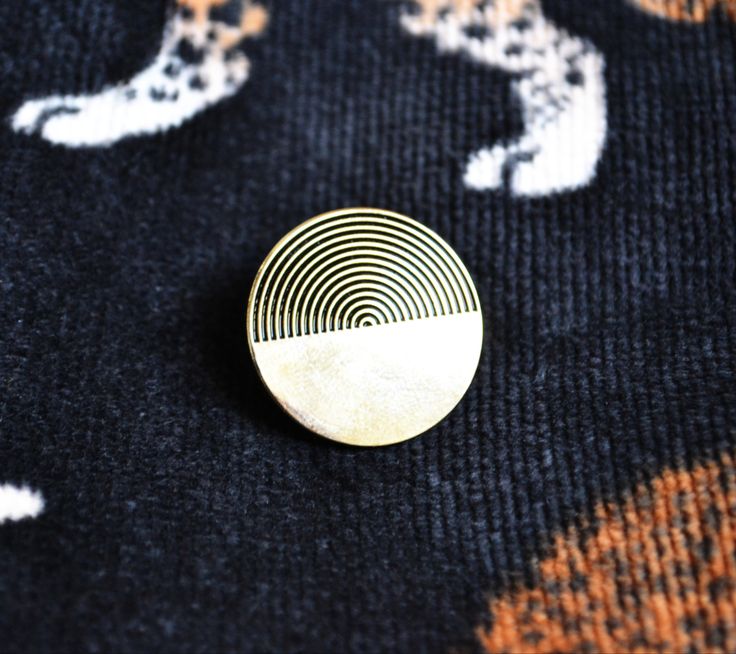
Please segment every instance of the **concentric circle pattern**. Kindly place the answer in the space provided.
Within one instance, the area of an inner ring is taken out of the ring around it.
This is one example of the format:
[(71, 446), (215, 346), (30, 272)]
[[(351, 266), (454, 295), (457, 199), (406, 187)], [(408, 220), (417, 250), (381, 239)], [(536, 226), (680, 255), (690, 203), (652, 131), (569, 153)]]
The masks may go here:
[(360, 208), (335, 211), (312, 218), (287, 234), (272, 250), (256, 276), (248, 305), (248, 342), (258, 373), (274, 398), (291, 416), (313, 432), (339, 442), (363, 446), (380, 446), (400, 442), (426, 431), (450, 413), (472, 382), (482, 347), (483, 322), (476, 290), (464, 265), (442, 239), (412, 219), (385, 210)]
[(473, 284), (463, 264), (444, 241), (416, 221), (395, 213), (368, 209), (330, 212), (310, 220), (286, 235), (265, 261), (255, 280), (248, 312), (249, 329), (254, 343), (478, 311), (479, 303)]

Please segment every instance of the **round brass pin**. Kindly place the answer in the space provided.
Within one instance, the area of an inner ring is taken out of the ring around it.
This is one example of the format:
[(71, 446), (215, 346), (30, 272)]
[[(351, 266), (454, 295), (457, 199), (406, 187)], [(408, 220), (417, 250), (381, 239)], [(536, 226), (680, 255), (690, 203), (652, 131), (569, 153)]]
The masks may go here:
[(423, 433), (444, 418), (464, 396), (476, 372), (482, 345), (483, 324), (477, 292), (465, 266), (445, 241), (423, 225), (400, 214), (373, 208), (353, 208), (329, 212), (307, 220), (284, 236), (270, 252), (256, 274), (247, 309), (247, 337), (251, 353), (260, 377), (279, 404), (295, 419), (313, 432), (333, 440), (359, 446), (383, 446), (403, 441)]

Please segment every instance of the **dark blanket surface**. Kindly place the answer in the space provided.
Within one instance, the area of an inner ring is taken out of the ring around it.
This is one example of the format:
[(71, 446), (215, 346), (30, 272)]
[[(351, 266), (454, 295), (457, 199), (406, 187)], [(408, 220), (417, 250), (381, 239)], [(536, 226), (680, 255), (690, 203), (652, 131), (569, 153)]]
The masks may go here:
[[(8, 0), (0, 3), (0, 650), (11, 652), (304, 652), (601, 651), (734, 651), (736, 644), (736, 10), (734, 3), (607, 0), (478, 1), (300, 0), (227, 1)], [(377, 206), (403, 213), (431, 227), (456, 249), (477, 285), (485, 322), (484, 349), (475, 382), (457, 409), (439, 425), (415, 440), (380, 449), (350, 449), (313, 436), (283, 414), (258, 381), (245, 344), (244, 310), (250, 286), (262, 258), (285, 232), (316, 213), (346, 206)]]

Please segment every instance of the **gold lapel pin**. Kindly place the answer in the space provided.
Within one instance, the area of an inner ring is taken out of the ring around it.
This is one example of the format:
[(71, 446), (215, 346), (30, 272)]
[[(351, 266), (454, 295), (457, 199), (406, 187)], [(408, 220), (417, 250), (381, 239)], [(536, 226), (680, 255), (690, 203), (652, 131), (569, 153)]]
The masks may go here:
[(285, 235), (269, 253), (256, 275), (247, 307), (247, 339), (259, 375), (277, 402), (303, 426), (329, 439), (358, 446), (382, 446), (404, 441), (420, 434), (437, 424), (454, 408), (466, 392), (476, 371), (482, 346), (483, 323), (477, 292), (466, 268), (450, 246), (428, 228), (403, 215), (379, 209), (353, 208), (329, 212), (309, 219)]

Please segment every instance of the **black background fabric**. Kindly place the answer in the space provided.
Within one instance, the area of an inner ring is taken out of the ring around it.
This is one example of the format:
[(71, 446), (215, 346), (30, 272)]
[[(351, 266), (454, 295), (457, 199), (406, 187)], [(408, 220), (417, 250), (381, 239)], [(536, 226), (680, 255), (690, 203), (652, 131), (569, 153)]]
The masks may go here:
[[(268, 6), (272, 22), (262, 38), (244, 44), (253, 70), (241, 92), (165, 134), (129, 139), (107, 148), (70, 149), (10, 130), (9, 115), (25, 100), (39, 95), (93, 91), (136, 73), (157, 52), (168, 8), (161, 2), (98, 0), (13, 0), (0, 6), (0, 482), (27, 483), (43, 493), (47, 507), (38, 519), (0, 526), (0, 649), (10, 651), (443, 651), (475, 648), (474, 629), (486, 620), (488, 598), (533, 575), (532, 563), (558, 531), (665, 466), (697, 460), (736, 442), (736, 230), (736, 27), (720, 15), (701, 26), (667, 23), (644, 14), (622, 0), (546, 0), (544, 13), (558, 24), (592, 41), (605, 56), (609, 129), (597, 176), (587, 188), (536, 200), (465, 189), (461, 179), (468, 153), (522, 131), (508, 75), (437, 50), (432, 41), (409, 37), (399, 28), (400, 3), (364, 0), (280, 0)], [(243, 319), (249, 286), (264, 255), (286, 231), (316, 213), (345, 206), (377, 206), (405, 213), (437, 231), (455, 247), (477, 283), (486, 329), (482, 361), (473, 386), (457, 410), (436, 428), (410, 442), (382, 449), (352, 449), (315, 438), (282, 414), (261, 386), (248, 357)]]

